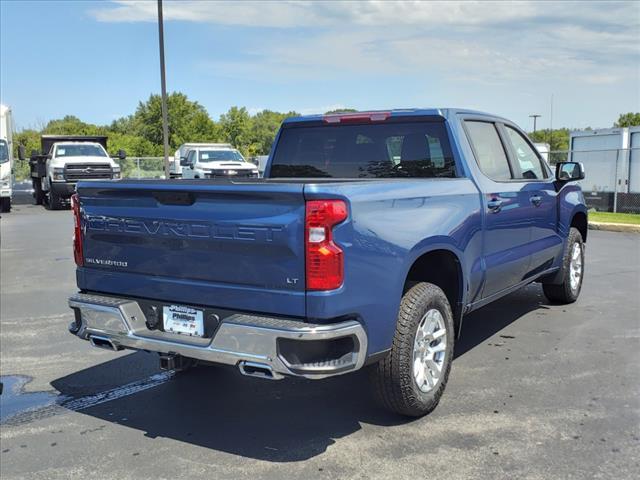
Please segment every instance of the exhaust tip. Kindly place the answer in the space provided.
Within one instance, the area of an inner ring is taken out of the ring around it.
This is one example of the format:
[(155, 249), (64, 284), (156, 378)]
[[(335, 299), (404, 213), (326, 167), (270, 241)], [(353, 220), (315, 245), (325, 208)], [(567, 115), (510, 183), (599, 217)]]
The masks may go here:
[(89, 338), (91, 345), (98, 348), (109, 349), (107, 350), (117, 351), (122, 349), (122, 347), (116, 345), (109, 339), (105, 337), (96, 336), (92, 335)]
[(270, 366), (265, 364), (247, 361), (241, 361), (238, 365), (240, 371), (243, 375), (273, 380), (277, 380), (283, 377), (282, 376), (274, 372)]

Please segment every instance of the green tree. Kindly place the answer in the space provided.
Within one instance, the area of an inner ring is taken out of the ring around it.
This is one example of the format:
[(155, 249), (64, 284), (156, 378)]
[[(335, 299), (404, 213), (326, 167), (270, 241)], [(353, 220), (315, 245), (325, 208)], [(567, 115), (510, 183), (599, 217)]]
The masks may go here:
[(628, 113), (620, 114), (618, 120), (614, 123), (614, 127), (621, 127), (640, 126), (640, 113), (636, 112), (637, 113), (629, 112)]
[(227, 113), (221, 115), (219, 122), (223, 139), (242, 151), (247, 154), (247, 148), (250, 144), (250, 132), (252, 125), (252, 119), (245, 107), (239, 108), (233, 105)]
[(28, 158), (33, 150), (40, 152), (40, 132), (33, 129), (27, 129), (14, 134), (13, 141), (13, 158), (16, 159), (14, 165), (14, 171), (16, 180), (20, 181), (29, 178), (30, 172), (29, 162), (27, 160), (23, 161), (18, 160), (18, 149), (20, 145), (25, 146), (26, 155)]
[(102, 127), (84, 122), (72, 115), (67, 115), (61, 119), (57, 119), (49, 121), (42, 131), (43, 134), (68, 135), (106, 135), (108, 131), (107, 127)]
[(252, 117), (250, 128), (247, 136), (253, 151), (251, 156), (256, 155), (265, 155), (269, 153), (276, 134), (283, 120), (289, 117), (300, 116), (297, 112), (292, 111), (285, 113), (281, 113), (268, 110), (263, 110)]
[(163, 146), (153, 144), (143, 137), (115, 132), (109, 132), (108, 137), (108, 150), (110, 155), (115, 156), (120, 149), (125, 150), (127, 156), (136, 157), (163, 156)]
[(116, 119), (112, 122), (109, 127), (109, 131), (124, 134), (136, 135), (138, 128), (134, 115), (130, 115)]
[[(217, 141), (220, 135), (220, 131), (211, 119), (203, 106), (188, 99), (186, 95), (178, 92), (174, 92), (167, 96), (169, 140), (169, 145), (173, 150), (186, 141)], [(140, 102), (137, 109), (132, 118), (119, 119), (111, 126), (118, 129), (123, 133), (141, 136), (153, 144), (158, 145), (163, 145), (163, 137), (161, 99), (160, 95), (151, 95), (146, 102)]]
[(534, 134), (534, 131), (527, 134), (533, 142), (540, 143), (549, 143), (551, 151), (564, 150), (569, 149), (569, 134), (570, 130), (566, 128), (562, 128), (560, 129), (555, 129), (551, 131), (548, 129), (537, 130)]

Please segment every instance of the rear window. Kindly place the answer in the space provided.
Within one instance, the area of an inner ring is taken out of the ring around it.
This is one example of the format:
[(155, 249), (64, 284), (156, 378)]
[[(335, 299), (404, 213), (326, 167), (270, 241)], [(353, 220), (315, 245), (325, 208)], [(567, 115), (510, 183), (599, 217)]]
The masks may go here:
[(447, 132), (443, 122), (407, 122), (400, 123), (297, 127), (283, 129), (274, 154), (270, 174), (271, 178), (311, 177), (328, 178), (414, 178), (455, 177), (456, 173)]

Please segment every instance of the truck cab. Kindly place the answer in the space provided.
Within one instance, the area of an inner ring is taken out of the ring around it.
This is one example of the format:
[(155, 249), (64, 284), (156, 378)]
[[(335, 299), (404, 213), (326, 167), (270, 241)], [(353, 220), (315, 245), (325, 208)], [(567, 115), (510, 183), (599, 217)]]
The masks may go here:
[(246, 161), (239, 151), (229, 145), (196, 147), (189, 150), (183, 163), (182, 177), (186, 179), (225, 178), (232, 177), (230, 178), (242, 177), (257, 178), (259, 175), (258, 167), (254, 164)]

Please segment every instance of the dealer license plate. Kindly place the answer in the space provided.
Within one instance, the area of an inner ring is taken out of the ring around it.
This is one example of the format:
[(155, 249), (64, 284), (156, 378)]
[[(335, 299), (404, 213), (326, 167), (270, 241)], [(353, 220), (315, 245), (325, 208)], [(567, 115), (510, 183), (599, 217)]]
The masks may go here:
[(204, 334), (203, 311), (186, 306), (168, 305), (163, 307), (163, 322), (165, 332), (177, 333), (185, 335), (202, 337)]

